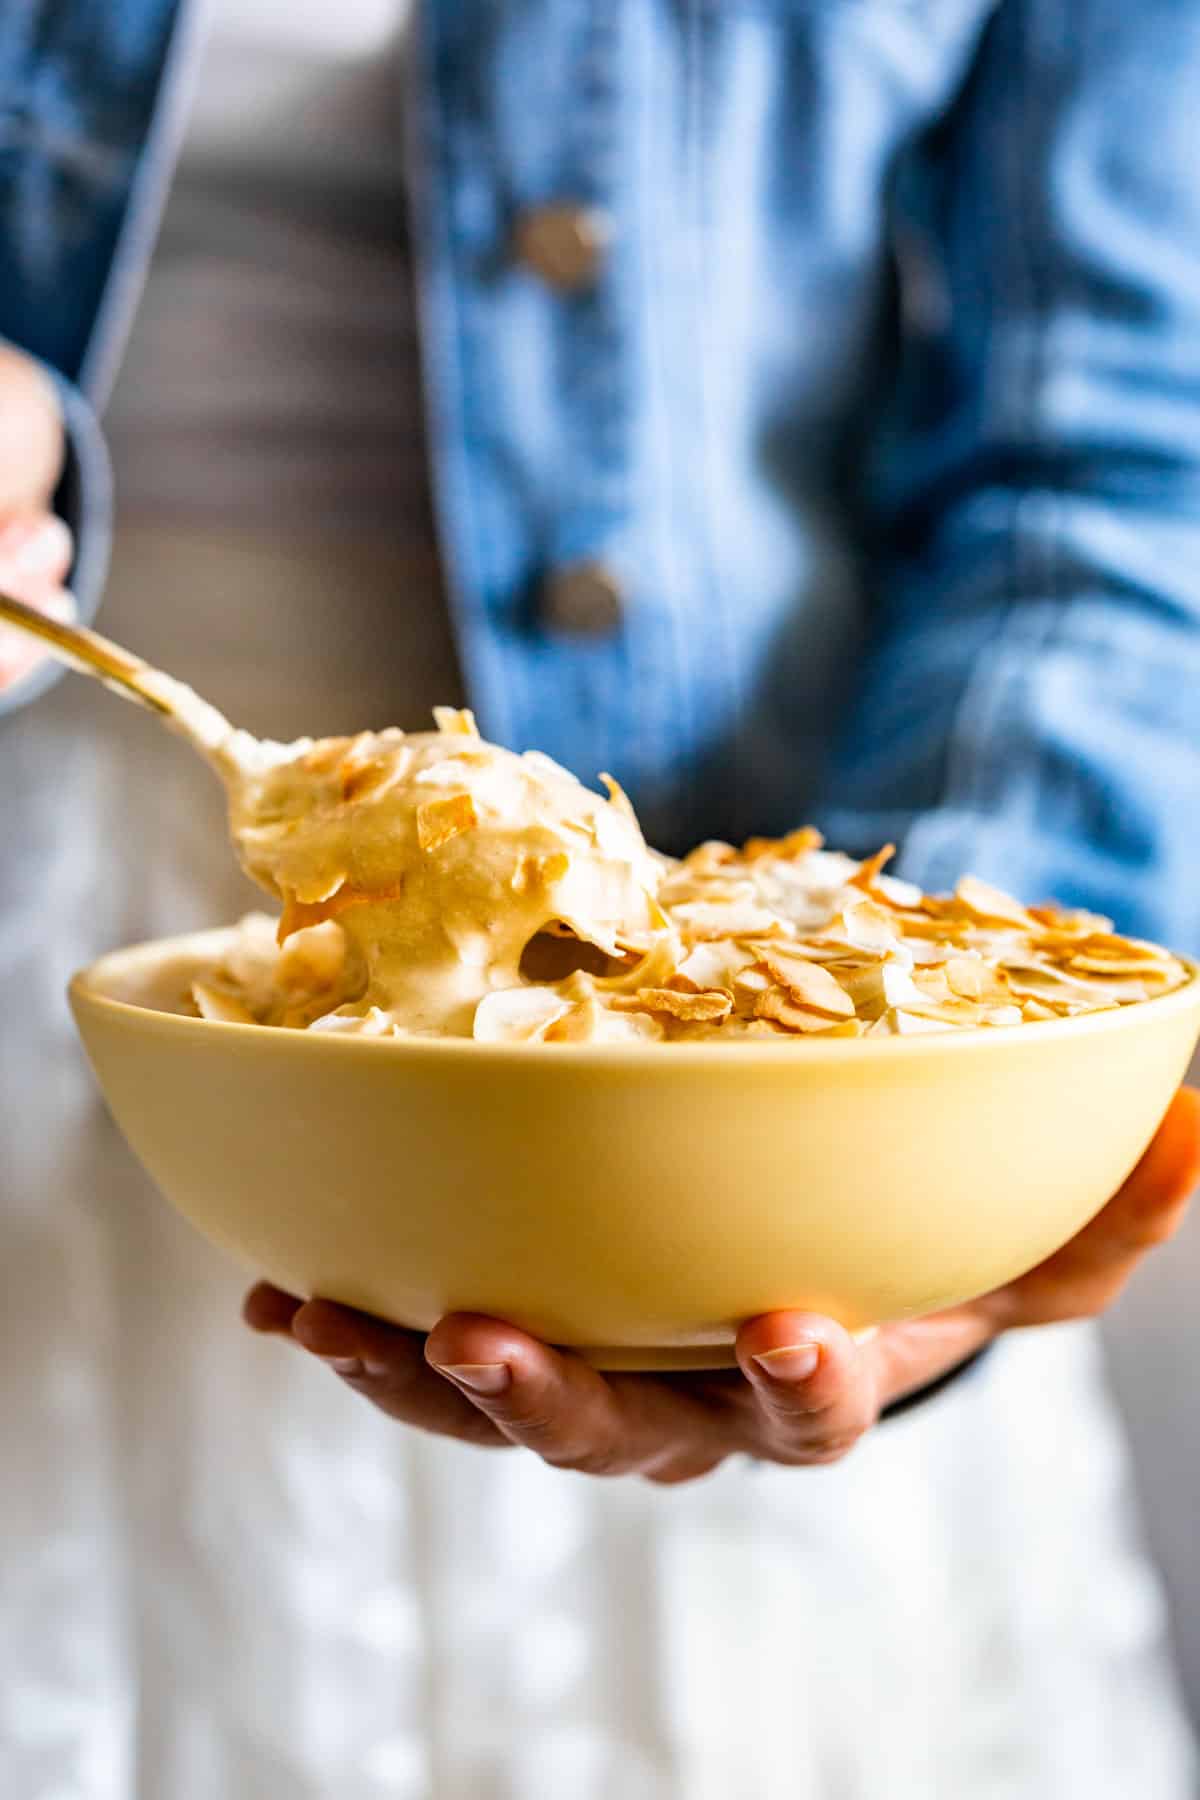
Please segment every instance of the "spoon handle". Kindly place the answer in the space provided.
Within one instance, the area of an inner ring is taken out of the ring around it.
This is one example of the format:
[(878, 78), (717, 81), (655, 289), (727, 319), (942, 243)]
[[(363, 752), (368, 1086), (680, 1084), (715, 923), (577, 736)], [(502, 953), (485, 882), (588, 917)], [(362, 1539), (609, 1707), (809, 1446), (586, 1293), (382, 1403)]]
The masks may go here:
[(146, 677), (157, 673), (143, 661), (101, 635), (83, 627), (61, 623), (21, 601), (0, 592), (0, 620), (43, 641), (58, 660), (79, 672), (99, 678), (116, 691), (162, 715), (170, 715), (173, 710), (169, 697), (146, 685)]
[(168, 723), (219, 769), (224, 768), (224, 748), (246, 734), (236, 734), (224, 715), (184, 685), (103, 636), (84, 627), (60, 623), (20, 600), (0, 592), (0, 623), (10, 625), (41, 640), (58, 660), (80, 673), (95, 677), (116, 693), (151, 710)]

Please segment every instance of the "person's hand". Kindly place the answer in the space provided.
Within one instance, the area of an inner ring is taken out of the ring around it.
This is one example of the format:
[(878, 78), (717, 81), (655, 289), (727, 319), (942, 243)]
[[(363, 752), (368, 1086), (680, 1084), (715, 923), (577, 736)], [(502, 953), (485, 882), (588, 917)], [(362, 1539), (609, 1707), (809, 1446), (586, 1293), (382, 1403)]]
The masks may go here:
[(1174, 1234), (1200, 1175), (1200, 1094), (1184, 1089), (1176, 1097), (1144, 1158), (1114, 1199), (1075, 1239), (1033, 1271), (980, 1299), (919, 1321), (884, 1327), (862, 1344), (828, 1318), (797, 1312), (761, 1316), (742, 1327), (736, 1343), (740, 1372), (683, 1376), (601, 1375), (575, 1355), (556, 1351), (502, 1321), (469, 1314), (447, 1315), (426, 1338), (324, 1300), (302, 1301), (261, 1283), (246, 1297), (245, 1318), (256, 1331), (282, 1334), (329, 1365), (349, 1387), (401, 1422), (484, 1446), (528, 1448), (556, 1467), (600, 1475), (639, 1474), (663, 1484), (701, 1477), (734, 1453), (789, 1465), (829, 1464), (842, 1458), (873, 1425), (885, 1405), (936, 1380), (1005, 1330), (1096, 1316), (1113, 1301), (1146, 1251)]
[[(73, 550), (70, 530), (49, 508), (62, 468), (65, 435), (53, 382), (35, 362), (10, 347), (0, 345), (0, 589), (63, 620), (74, 616), (74, 601), (63, 585), (71, 565)], [(0, 694), (26, 675), (45, 655), (33, 640), (0, 625)]]

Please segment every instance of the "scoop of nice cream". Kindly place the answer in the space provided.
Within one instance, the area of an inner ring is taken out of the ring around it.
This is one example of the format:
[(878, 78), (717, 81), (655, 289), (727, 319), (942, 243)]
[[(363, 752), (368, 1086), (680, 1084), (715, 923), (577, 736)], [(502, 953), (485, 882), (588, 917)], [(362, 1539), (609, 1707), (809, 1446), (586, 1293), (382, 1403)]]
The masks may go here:
[(606, 800), (541, 753), (515, 754), (480, 740), (470, 713), (438, 709), (438, 731), (420, 735), (393, 730), (297, 745), (256, 767), (251, 761), (230, 784), (230, 823), (239, 855), (248, 873), (283, 903), (279, 941), (335, 920), (344, 939), (343, 1002), (324, 1023), (401, 1019), (410, 1031), (469, 1035), (476, 1009), (484, 995), (517, 986), (522, 952), (544, 928), (562, 928), (608, 957), (645, 949), (662, 924), (655, 897), (662, 865), (650, 852), (622, 795)]

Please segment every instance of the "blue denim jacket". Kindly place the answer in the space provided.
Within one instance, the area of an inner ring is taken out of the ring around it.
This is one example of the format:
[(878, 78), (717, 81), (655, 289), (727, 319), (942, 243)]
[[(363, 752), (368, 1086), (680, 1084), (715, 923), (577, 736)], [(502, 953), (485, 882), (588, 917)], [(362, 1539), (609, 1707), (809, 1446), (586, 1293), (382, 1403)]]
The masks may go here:
[[(606, 765), (631, 787), (659, 839), (784, 827), (812, 814), (848, 849), (896, 838), (909, 875), (941, 886), (967, 865), (1036, 897), (1050, 892), (1115, 913), (1124, 926), (1200, 948), (1200, 7), (1178, 0), (700, 0), (426, 0), (411, 64), (410, 116), (433, 468), (461, 652), (485, 730), (506, 741), (546, 747), (586, 775)], [(189, 18), (169, 0), (26, 0), (0, 17), (0, 332), (39, 353), (73, 385), (75, 426), (86, 438), (86, 400), (100, 404), (134, 299), (171, 157)], [(606, 214), (609, 244), (595, 284), (564, 295), (511, 254), (514, 222), (527, 207), (566, 198)], [(593, 557), (620, 576), (626, 610), (611, 635), (585, 638), (547, 627), (537, 601), (548, 572)]]

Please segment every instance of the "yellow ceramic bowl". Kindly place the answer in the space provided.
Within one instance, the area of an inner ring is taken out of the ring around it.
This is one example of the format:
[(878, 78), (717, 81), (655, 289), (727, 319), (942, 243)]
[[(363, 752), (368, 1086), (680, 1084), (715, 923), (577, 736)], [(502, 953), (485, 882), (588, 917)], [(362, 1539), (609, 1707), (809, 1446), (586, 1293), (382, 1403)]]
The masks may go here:
[(854, 1328), (935, 1309), (992, 1288), (1035, 1264), (1074, 1234), (1122, 1182), (1154, 1132), (1200, 1033), (1200, 979), (1160, 1000), (1067, 1021), (903, 1040), (623, 1046), (487, 1046), (461, 1041), (383, 1041), (206, 1022), (151, 1009), (222, 948), (222, 932), (116, 952), (75, 978), (71, 1001), (82, 1037), (119, 1127), (166, 1196), (196, 1227), (255, 1272), (296, 1293), (326, 1295), (424, 1330), (450, 1308), (506, 1317), (607, 1367), (677, 1368), (727, 1365), (737, 1322), (773, 1307), (816, 1307)]

